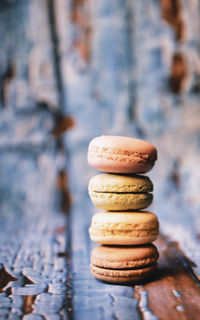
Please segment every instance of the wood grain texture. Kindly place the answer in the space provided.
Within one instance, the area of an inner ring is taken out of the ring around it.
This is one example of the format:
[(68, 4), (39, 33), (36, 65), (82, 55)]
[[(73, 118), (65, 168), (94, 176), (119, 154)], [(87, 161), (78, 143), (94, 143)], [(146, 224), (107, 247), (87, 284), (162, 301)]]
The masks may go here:
[[(71, 307), (71, 296), (67, 285), (70, 281), (69, 255), (68, 251), (69, 233), (67, 229), (68, 217), (60, 214), (60, 208), (67, 212), (66, 199), (69, 195), (63, 161), (63, 152), (60, 147), (62, 134), (71, 126), (72, 119), (62, 115), (62, 108), (58, 105), (61, 100), (60, 96), (58, 79), (54, 62), (55, 55), (52, 31), (50, 27), (49, 7), (47, 1), (21, 1), (5, 1), (0, 3), (0, 32), (1, 36), (0, 67), (1, 90), (0, 113), (0, 130), (1, 134), (0, 145), (1, 152), (0, 169), (0, 198), (0, 235), (1, 243), (0, 254), (1, 268), (0, 319), (25, 319), (66, 319)], [(62, 120), (60, 125), (58, 125), (58, 119)]]
[(142, 286), (139, 286), (135, 289), (134, 296), (139, 299), (139, 308), (145, 319), (148, 315), (148, 312), (150, 312), (159, 319), (165, 320), (166, 319), (198, 319), (199, 317), (200, 306), (199, 302), (200, 288), (200, 283), (195, 276), (189, 263), (186, 259), (176, 248), (174, 244), (169, 242), (165, 238), (161, 237), (154, 243), (158, 246), (160, 254), (158, 269), (154, 278), (151, 282)]
[[(193, 270), (199, 275), (199, 256), (198, 251), (199, 241), (197, 237), (199, 221), (198, 214), (199, 203), (197, 199), (197, 179), (198, 174), (197, 165), (199, 158), (198, 148), (199, 116), (199, 100), (196, 94), (193, 94), (193, 87), (195, 79), (195, 66), (197, 59), (193, 56), (199, 56), (198, 44), (197, 19), (198, 13), (193, 10), (199, 6), (194, 1), (190, 11), (185, 1), (181, 1), (181, 9), (187, 31), (187, 35), (182, 43), (174, 37), (174, 29), (162, 20), (160, 4), (150, 0), (147, 6), (142, 2), (134, 2), (133, 6), (135, 15), (134, 32), (134, 42), (137, 71), (136, 78), (137, 87), (136, 94), (137, 98), (135, 108), (136, 120), (140, 129), (141, 136), (155, 144), (158, 148), (158, 155), (159, 159), (157, 165), (150, 175), (154, 184), (154, 202), (151, 208), (159, 217), (162, 231), (178, 242), (181, 248), (197, 266)], [(177, 73), (180, 77), (176, 84), (183, 88), (174, 95), (169, 86), (169, 78)], [(175, 63), (173, 57), (177, 55), (177, 46), (181, 54)]]
[[(41, 214), (36, 214), (35, 218), (25, 217), (24, 216), (18, 217), (17, 230), (16, 230), (16, 217), (14, 217), (12, 222), (5, 218), (1, 220), (1, 247), (0, 251), (1, 261), (1, 273), (0, 316), (2, 317), (8, 315), (16, 319), (20, 318), (24, 314), (33, 314), (43, 317), (49, 317), (59, 315), (60, 319), (62, 313), (66, 314), (67, 308), (71, 304), (70, 297), (66, 298), (67, 287), (66, 283), (71, 281), (68, 277), (70, 277), (67, 259), (67, 229), (62, 227), (67, 225), (66, 217), (57, 213), (48, 211)], [(4, 229), (9, 225), (11, 233), (6, 233)]]

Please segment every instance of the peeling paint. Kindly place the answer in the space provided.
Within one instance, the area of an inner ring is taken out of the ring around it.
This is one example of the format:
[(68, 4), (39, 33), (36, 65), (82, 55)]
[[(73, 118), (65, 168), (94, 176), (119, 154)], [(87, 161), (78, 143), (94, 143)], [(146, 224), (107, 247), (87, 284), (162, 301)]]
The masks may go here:
[(7, 270), (3, 264), (0, 264), (0, 292), (4, 292), (4, 290), (3, 290), (9, 283), (13, 281), (17, 281), (19, 279), (14, 276)]
[(57, 180), (56, 184), (59, 195), (58, 195), (60, 199), (60, 208), (61, 212), (69, 213), (69, 210), (71, 202), (71, 198), (69, 189), (67, 173), (66, 172), (64, 169), (60, 169), (58, 173)]
[(181, 305), (179, 305), (175, 308), (179, 311), (184, 312), (184, 307)]
[(74, 48), (78, 51), (83, 60), (88, 63), (90, 61), (91, 49), (91, 36), (92, 32), (90, 18), (90, 12), (89, 1), (87, 0), (74, 0), (72, 1), (71, 12), (71, 19), (74, 24), (75, 30), (73, 40), (73, 44)]
[(22, 309), (23, 314), (28, 314), (32, 313), (33, 309), (33, 305), (36, 298), (36, 295), (29, 295), (27, 296), (23, 296), (23, 302), (24, 300), (23, 304)]
[(56, 138), (57, 138), (63, 135), (68, 130), (74, 127), (75, 123), (75, 122), (74, 118), (70, 117), (71, 116), (66, 116), (62, 114), (57, 114), (59, 115), (55, 115), (55, 124), (51, 132)]
[(158, 319), (152, 312), (149, 308), (148, 305), (148, 292), (144, 290), (139, 290), (140, 298), (138, 306), (140, 311), (141, 311), (142, 315), (144, 320), (158, 320)]
[(181, 0), (173, 0), (175, 1), (167, 0), (162, 0), (161, 2), (162, 10), (162, 14), (164, 19), (171, 25), (174, 30), (175, 35), (178, 41), (180, 41), (184, 39), (185, 33), (185, 28), (183, 19), (182, 15), (182, 11)]
[(4, 107), (6, 107), (9, 101), (9, 88), (12, 81), (16, 76), (17, 72), (16, 68), (16, 64), (14, 62), (10, 62), (8, 65), (6, 72), (2, 75), (0, 91), (0, 96), (3, 108)]
[(172, 291), (175, 297), (182, 297), (182, 294), (176, 290), (174, 290)]
[(183, 53), (179, 52), (175, 52), (173, 55), (172, 60), (171, 70), (169, 78), (169, 85), (172, 92), (177, 94), (182, 92), (183, 90), (184, 92), (184, 86), (188, 73), (187, 67), (187, 63)]

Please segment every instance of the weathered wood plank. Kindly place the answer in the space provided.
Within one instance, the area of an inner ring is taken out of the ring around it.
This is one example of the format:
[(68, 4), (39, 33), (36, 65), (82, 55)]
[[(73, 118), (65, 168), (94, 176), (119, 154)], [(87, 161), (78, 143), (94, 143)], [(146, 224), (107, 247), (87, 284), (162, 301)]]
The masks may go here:
[[(181, 248), (185, 253), (196, 265), (193, 269), (199, 277), (200, 264), (198, 231), (199, 227), (199, 213), (198, 187), (199, 173), (197, 169), (200, 158), (198, 137), (200, 125), (199, 118), (199, 102), (198, 93), (192, 89), (197, 86), (198, 81), (196, 75), (199, 71), (199, 35), (199, 24), (196, 20), (199, 20), (198, 3), (192, 0), (190, 9), (185, 1), (175, 1), (173, 7), (171, 1), (156, 2), (152, 1), (144, 2), (132, 2), (132, 9), (134, 13), (133, 44), (135, 56), (136, 100), (133, 109), (132, 128), (130, 132), (134, 132), (135, 127), (139, 129), (139, 136), (151, 141), (157, 146), (159, 159), (157, 164), (150, 174), (154, 185), (154, 201), (151, 208), (159, 217), (162, 232), (178, 242)], [(177, 37), (177, 30), (174, 24), (176, 19), (172, 16), (178, 16), (181, 21), (184, 34), (181, 38)], [(170, 83), (173, 78), (179, 89), (176, 93)], [(169, 15), (175, 20), (169, 22)]]
[[(48, 26), (48, 13), (45, 1), (23, 1), (5, 2), (0, 3), (0, 35), (1, 39), (0, 62), (0, 73), (2, 96), (0, 103), (0, 129), (1, 137), (0, 142), (1, 158), (0, 163), (1, 179), (0, 183), (1, 195), (1, 211), (7, 212), (19, 210), (26, 211), (27, 214), (31, 214), (30, 206), (42, 206), (46, 207), (54, 192), (57, 172), (57, 168), (53, 164), (55, 157), (53, 154), (56, 147), (55, 141), (51, 134), (54, 127), (55, 117), (54, 110), (58, 105), (58, 95), (55, 74), (52, 62), (53, 56), (51, 38)], [(46, 188), (46, 195), (38, 196), (43, 194)], [(38, 190), (34, 187), (37, 183)], [(23, 182), (20, 185), (19, 180)]]
[(6, 108), (26, 109), (34, 106), (40, 102), (44, 102), (48, 105), (56, 107), (58, 104), (58, 93), (56, 89), (57, 85), (55, 75), (54, 65), (52, 63), (52, 57), (53, 53), (52, 48), (51, 37), (49, 29), (46, 1), (31, 1), (21, 0), (23, 1), (5, 2), (1, 2), (0, 7), (0, 15), (1, 23), (0, 27), (1, 45), (1, 51), (0, 55), (1, 69), (0, 74), (2, 85), (1, 87), (3, 100), (1, 102), (1, 107)]
[(1, 83), (0, 110), (0, 131), (1, 135), (0, 144), (1, 155), (0, 164), (0, 192), (1, 196), (0, 207), (0, 255), (1, 269), (0, 318), (19, 319), (66, 319), (71, 303), (71, 297), (66, 283), (70, 281), (70, 275), (68, 245), (69, 240), (68, 217), (60, 213), (60, 209), (66, 212), (68, 208), (67, 197), (69, 193), (65, 174), (62, 148), (57, 147), (62, 135), (71, 125), (72, 121), (62, 115), (58, 78), (56, 70), (54, 46), (56, 46), (50, 26), (51, 21), (50, 12), (47, 1), (43, 0), (29, 1), (4, 1), (0, 3), (0, 35), (1, 39), (0, 62), (0, 79)]
[(199, 301), (200, 293), (200, 282), (196, 279), (189, 262), (176, 248), (174, 244), (168, 242), (161, 236), (156, 243), (159, 249), (160, 255), (158, 269), (154, 278), (151, 282), (141, 286), (137, 286), (133, 295), (139, 299), (139, 308), (144, 319), (148, 318), (148, 313), (150, 312), (159, 319), (165, 320), (166, 319), (199, 319), (200, 305)]
[[(21, 216), (16, 227), (16, 219), (13, 219), (13, 223), (9, 223), (11, 233), (7, 233), (1, 230), (1, 244), (0, 253), (2, 266), (1, 269), (1, 280), (3, 275), (4, 280), (1, 284), (1, 288), (0, 299), (1, 303), (0, 308), (0, 316), (6, 313), (11, 317), (20, 316), (33, 313), (42, 316), (56, 317), (56, 315), (66, 314), (67, 307), (71, 304), (70, 297), (66, 298), (66, 292), (67, 290), (66, 281), (72, 281), (68, 279), (69, 273), (68, 263), (66, 259), (68, 251), (66, 247), (67, 243), (66, 239), (67, 229), (63, 228), (67, 223), (66, 217), (58, 213), (49, 211), (41, 213), (35, 212), (35, 218), (25, 217)], [(1, 229), (9, 224), (7, 220), (0, 218)]]

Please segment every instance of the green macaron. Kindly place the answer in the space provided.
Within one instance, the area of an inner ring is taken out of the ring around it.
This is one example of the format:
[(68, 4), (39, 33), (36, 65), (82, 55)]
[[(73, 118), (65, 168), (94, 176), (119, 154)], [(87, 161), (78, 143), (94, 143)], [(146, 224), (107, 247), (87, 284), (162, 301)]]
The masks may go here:
[(91, 199), (93, 203), (97, 208), (105, 210), (117, 211), (132, 210), (138, 210), (146, 208), (152, 203), (153, 196), (150, 192), (154, 191), (153, 190), (153, 185), (151, 181), (147, 176), (137, 175), (106, 174), (100, 174), (95, 176), (90, 180), (88, 188)]

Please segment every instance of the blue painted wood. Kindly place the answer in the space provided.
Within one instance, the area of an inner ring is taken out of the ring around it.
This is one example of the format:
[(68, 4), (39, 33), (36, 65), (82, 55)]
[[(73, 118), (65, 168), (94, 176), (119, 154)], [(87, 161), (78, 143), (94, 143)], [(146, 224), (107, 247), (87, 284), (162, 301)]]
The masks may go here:
[(54, 62), (54, 45), (49, 25), (50, 21), (49, 13), (46, 1), (23, 1), (1, 2), (0, 7), (0, 33), (1, 39), (0, 62), (0, 136), (0, 177), (0, 260), (1, 264), (0, 271), (1, 290), (0, 297), (0, 319), (25, 319), (66, 319), (71, 301), (71, 297), (68, 292), (67, 281), (70, 282), (68, 262), (68, 246), (69, 232), (67, 228), (69, 218), (60, 212), (59, 192), (56, 188), (58, 172), (63, 168), (61, 152), (58, 150), (55, 138), (51, 133), (54, 127), (57, 113), (61, 108), (58, 104), (58, 98), (57, 79)]
[[(10, 281), (2, 286), (0, 297), (0, 318), (16, 319), (41, 319), (45, 317), (51, 319), (114, 319), (139, 319), (141, 315), (146, 319), (156, 316), (147, 301), (153, 296), (150, 289), (146, 295), (144, 287), (133, 289), (132, 287), (108, 285), (94, 279), (89, 271), (90, 253), (94, 245), (89, 238), (88, 230), (92, 214), (96, 212), (89, 200), (87, 187), (90, 177), (97, 173), (87, 165), (87, 146), (93, 137), (102, 134), (113, 134), (133, 136), (146, 139), (158, 147), (159, 160), (150, 175), (154, 183), (154, 203), (150, 209), (159, 215), (162, 232), (178, 243), (184, 254), (196, 264), (193, 270), (200, 277), (199, 235), (199, 127), (199, 40), (197, 3), (191, 0), (189, 8), (185, 1), (181, 1), (183, 21), (188, 34), (181, 42), (175, 37), (175, 32), (169, 22), (163, 19), (161, 3), (156, 1), (130, 1), (112, 0), (82, 1), (23, 0), (19, 1), (2, 1), (0, 5), (0, 35), (1, 39), (0, 62), (0, 152), (0, 244), (0, 275)], [(59, 197), (55, 197), (58, 172), (68, 170), (72, 206), (70, 214), (64, 217), (59, 211)], [(176, 95), (170, 91), (169, 81), (174, 54), (180, 51), (184, 55), (187, 72), (180, 93)], [(63, 137), (56, 139), (51, 135), (58, 111), (75, 117), (76, 126)], [(191, 272), (186, 260), (180, 254), (179, 258)], [(138, 291), (140, 296), (132, 297)]]

